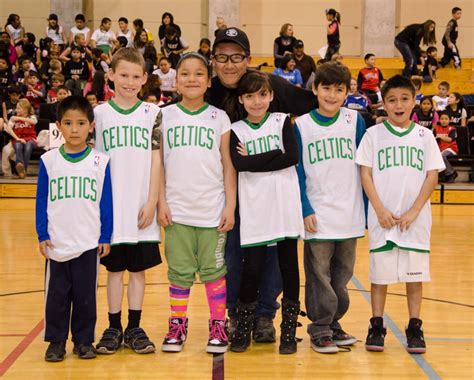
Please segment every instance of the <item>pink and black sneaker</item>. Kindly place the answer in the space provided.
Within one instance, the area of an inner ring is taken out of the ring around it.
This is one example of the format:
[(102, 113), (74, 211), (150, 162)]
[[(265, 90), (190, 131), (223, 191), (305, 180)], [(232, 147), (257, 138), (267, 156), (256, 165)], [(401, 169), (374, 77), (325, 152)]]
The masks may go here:
[(164, 339), (161, 349), (165, 352), (180, 352), (184, 345), (187, 335), (188, 319), (185, 317), (169, 317), (169, 330), (167, 334)]
[(211, 353), (217, 354), (226, 352), (228, 347), (228, 324), (227, 320), (209, 320), (209, 338), (206, 350), (206, 352)]

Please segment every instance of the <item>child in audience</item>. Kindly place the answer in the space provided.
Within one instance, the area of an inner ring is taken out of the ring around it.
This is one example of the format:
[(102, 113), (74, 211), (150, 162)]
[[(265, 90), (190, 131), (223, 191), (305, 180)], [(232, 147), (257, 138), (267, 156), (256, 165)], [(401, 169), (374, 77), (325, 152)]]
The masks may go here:
[(453, 168), (447, 157), (458, 155), (458, 146), (456, 141), (457, 137), (457, 132), (456, 127), (451, 124), (450, 119), (450, 114), (446, 111), (441, 111), (439, 117), (439, 121), (434, 130), (437, 142), (446, 168), (443, 172), (445, 182), (449, 183), (453, 183), (458, 176), (458, 173)]
[(63, 86), (65, 82), (65, 78), (63, 74), (54, 74), (51, 78), (51, 88), (48, 90), (47, 95), (47, 103), (54, 103), (58, 101), (58, 95), (57, 97), (58, 88), (59, 86)]
[(207, 38), (203, 38), (200, 40), (198, 53), (204, 56), (207, 60), (210, 65), (211, 63), (211, 43), (209, 39)]
[(45, 96), (45, 89), (40, 79), (39, 74), (35, 71), (30, 71), (26, 83), (22, 86), (23, 90), (23, 93), (25, 97), (29, 102), (37, 115), (39, 112), (39, 107), (42, 102), (44, 102)]
[(464, 102), (461, 94), (457, 92), (454, 92), (449, 95), (448, 100), (448, 104), (445, 110), (450, 117), (450, 124), (453, 126), (459, 126), (466, 127), (467, 117), (467, 112), (464, 106)]
[(9, 63), (6, 58), (0, 57), (0, 102), (4, 100), (7, 96), (7, 91), (8, 87), (14, 83), (13, 77)]
[(84, 15), (82, 14), (77, 14), (75, 18), (75, 26), (71, 28), (70, 33), (70, 38), (69, 40), (70, 44), (74, 43), (78, 43), (75, 41), (75, 36), (78, 34), (82, 34), (84, 37), (84, 42), (85, 42), (84, 46), (88, 46), (91, 36), (91, 31), (86, 25), (86, 20)]
[(87, 62), (81, 57), (81, 48), (77, 45), (71, 45), (71, 60), (65, 63), (63, 71), (66, 80), (66, 84), (71, 91), (75, 94), (81, 94), (81, 92), (88, 80), (90, 75), (89, 66)]
[(58, 20), (58, 16), (53, 13), (48, 16), (48, 24), (46, 28), (46, 37), (51, 38), (54, 44), (58, 46), (60, 51), (64, 50), (67, 42), (68, 41), (63, 27), (59, 25)]
[(96, 30), (93, 33), (90, 41), (92, 48), (96, 48), (100, 49), (103, 53), (108, 54), (113, 45), (113, 42), (116, 38), (115, 33), (111, 29), (112, 24), (110, 18), (104, 17), (101, 21), (100, 27)]
[(438, 124), (439, 117), (437, 112), (434, 110), (433, 106), (432, 97), (423, 97), (420, 102), (420, 107), (415, 109), (411, 119), (416, 123), (429, 129), (434, 131), (435, 126)]
[(380, 90), (381, 83), (384, 79), (381, 70), (375, 66), (375, 54), (369, 53), (364, 56), (364, 60), (366, 67), (360, 70), (357, 79), (357, 83), (358, 89), (362, 92), (367, 94), (372, 103), (378, 103), (377, 98), (377, 94)]
[(423, 82), (431, 83), (435, 78), (436, 80), (436, 71), (438, 67), (438, 63), (436, 58), (437, 56), (437, 51), (436, 47), (432, 46), (429, 46), (426, 52), (427, 56), (426, 61), (425, 61), (422, 73)]
[(158, 75), (161, 83), (160, 88), (164, 96), (171, 98), (175, 98), (177, 96), (176, 79), (176, 70), (171, 67), (171, 63), (169, 59), (165, 57), (161, 57), (159, 61), (159, 69), (155, 70), (152, 74)]
[(419, 105), (421, 100), (423, 97), (424, 96), (421, 91), (423, 81), (419, 78), (412, 78), (412, 81), (415, 87), (416, 91), (415, 97), (415, 101), (416, 105)]
[(97, 71), (93, 77), (92, 82), (88, 82), (83, 89), (83, 95), (88, 94), (86, 93), (92, 92), (96, 95), (99, 103), (106, 102), (112, 98), (115, 93), (110, 87), (107, 82), (107, 74), (101, 71)]
[(120, 17), (118, 21), (119, 28), (119, 32), (117, 34), (117, 38), (120, 37), (125, 37), (127, 41), (126, 45), (124, 46), (128, 47), (132, 47), (133, 46), (134, 34), (132, 30), (128, 27), (129, 22), (127, 18), (125, 17)]
[(449, 83), (445, 81), (442, 82), (438, 84), (438, 94), (434, 96), (433, 97), (434, 107), (436, 111), (441, 111), (445, 110), (448, 104), (448, 100), (449, 98), (448, 94), (450, 87)]
[(12, 42), (16, 49), (17, 55), (20, 56), (23, 54), (23, 46), (25, 41), (24, 36), (25, 38), (25, 28), (21, 24), (20, 16), (16, 14), (9, 14), (5, 27), (5, 31), (9, 34)]
[(94, 108), (99, 104), (98, 101), (97, 96), (93, 91), (92, 93), (91, 91), (86, 94), (85, 93), (85, 97), (92, 107)]
[(293, 54), (286, 54), (281, 60), (281, 64), (279, 68), (276, 68), (273, 72), (274, 75), (277, 75), (285, 79), (294, 85), (298, 87), (302, 87), (303, 81), (301, 76), (301, 72), (296, 67), (296, 62)]
[(182, 53), (190, 47), (188, 45), (183, 38), (179, 36), (175, 26), (170, 25), (166, 27), (165, 36), (161, 41), (162, 51), (163, 53), (169, 60), (172, 68), (175, 68), (180, 58)]
[(107, 73), (109, 70), (109, 65), (106, 60), (106, 56), (101, 49), (97, 48), (93, 48), (92, 51), (92, 75), (94, 76), (96, 72), (100, 72)]
[(360, 93), (357, 89), (357, 82), (355, 78), (351, 78), (350, 88), (348, 92), (347, 97), (343, 105), (344, 107), (355, 110), (360, 111), (367, 111), (369, 105), (369, 101), (364, 94)]

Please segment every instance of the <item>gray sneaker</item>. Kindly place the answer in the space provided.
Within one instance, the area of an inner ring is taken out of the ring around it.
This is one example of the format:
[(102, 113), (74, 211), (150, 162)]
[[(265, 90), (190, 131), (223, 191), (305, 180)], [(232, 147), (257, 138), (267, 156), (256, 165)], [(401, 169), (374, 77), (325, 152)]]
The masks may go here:
[(253, 339), (258, 343), (274, 343), (276, 340), (276, 332), (275, 328), (273, 324), (273, 319), (265, 316), (260, 316), (255, 319), (253, 334)]

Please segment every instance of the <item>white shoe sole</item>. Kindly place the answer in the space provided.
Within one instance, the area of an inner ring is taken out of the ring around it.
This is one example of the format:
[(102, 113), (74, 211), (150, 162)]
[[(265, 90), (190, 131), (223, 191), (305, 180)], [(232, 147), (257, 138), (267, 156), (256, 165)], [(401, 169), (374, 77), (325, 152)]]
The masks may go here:
[(337, 346), (335, 347), (326, 347), (324, 348), (318, 347), (315, 345), (311, 343), (311, 348), (316, 352), (326, 354), (335, 354), (339, 352), (339, 348)]
[(333, 340), (336, 345), (339, 346), (346, 346), (355, 345), (353, 344), (357, 343), (357, 339), (353, 338), (349, 338), (351, 339), (341, 340)]
[(161, 348), (162, 351), (165, 352), (181, 352), (183, 348), (184, 344), (183, 345), (169, 344), (163, 344)]
[(228, 348), (228, 345), (224, 346), (220, 346), (208, 345), (206, 348), (206, 352), (208, 353), (217, 354), (221, 354), (227, 352)]
[(383, 352), (384, 350), (384, 346), (367, 345), (366, 343), (365, 347), (367, 351), (376, 352)]
[(130, 345), (125, 344), (124, 346), (127, 348), (128, 348), (132, 349), (135, 353), (140, 354), (145, 354), (152, 353), (156, 351), (156, 349), (154, 346), (150, 345), (142, 349), (138, 350), (133, 349)]

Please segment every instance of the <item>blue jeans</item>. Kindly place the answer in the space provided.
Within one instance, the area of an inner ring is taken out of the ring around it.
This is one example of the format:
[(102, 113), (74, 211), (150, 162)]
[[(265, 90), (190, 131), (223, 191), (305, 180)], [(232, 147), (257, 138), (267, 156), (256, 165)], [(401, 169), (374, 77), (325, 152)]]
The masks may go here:
[(417, 75), (419, 74), (416, 63), (416, 58), (415, 54), (411, 49), (408, 44), (395, 39), (394, 43), (396, 48), (399, 50), (402, 55), (405, 65), (403, 70), (402, 75), (409, 78), (413, 75)]
[(36, 146), (36, 144), (34, 140), (29, 140), (24, 144), (20, 142), (16, 141), (15, 144), (16, 160), (16, 164), (20, 163), (24, 165), (26, 172), (31, 155), (32, 151)]
[[(239, 295), (243, 264), (243, 254), (240, 245), (240, 220), (237, 208), (235, 218), (235, 225), (233, 229), (227, 233), (227, 240), (225, 250), (225, 258), (227, 269), (226, 281), (227, 283), (227, 305), (229, 316), (235, 316)], [(256, 315), (269, 317), (273, 319), (279, 306), (276, 300), (282, 289), (282, 282), (278, 259), (278, 254), (276, 246), (270, 246), (267, 251), (267, 255), (263, 277), (260, 284), (259, 289), (258, 303), (256, 311)]]

